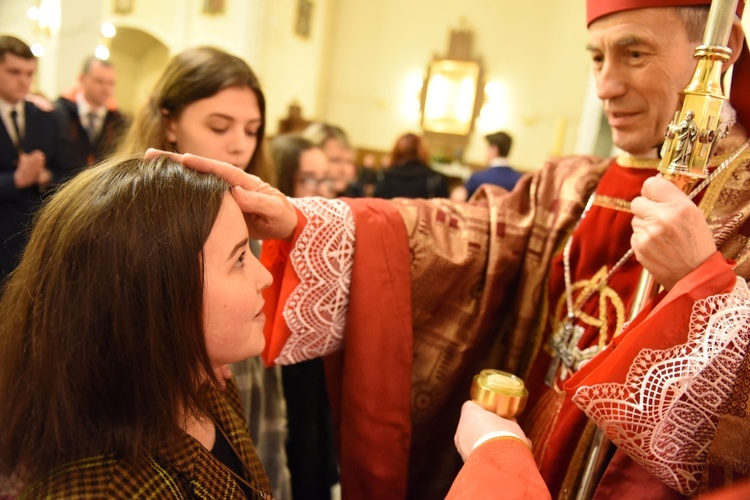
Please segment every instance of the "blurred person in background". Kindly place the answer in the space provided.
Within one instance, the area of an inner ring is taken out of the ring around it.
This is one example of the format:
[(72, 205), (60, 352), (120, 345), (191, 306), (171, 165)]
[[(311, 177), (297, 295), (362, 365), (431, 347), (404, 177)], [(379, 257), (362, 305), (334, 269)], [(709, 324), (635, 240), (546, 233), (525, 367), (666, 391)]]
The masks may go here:
[(28, 45), (16, 37), (0, 35), (0, 287), (6, 276), (16, 267), (25, 246), (33, 214), (45, 191), (49, 190), (55, 183), (63, 178), (66, 172), (61, 161), (58, 129), (54, 116), (26, 100), (37, 68), (37, 61)]
[(398, 138), (391, 153), (391, 166), (385, 170), (375, 189), (375, 196), (387, 199), (400, 197), (411, 198), (425, 198), (448, 197), (449, 193), (447, 178), (430, 167), (430, 157), (424, 138), (412, 133), (406, 133)]
[(125, 131), (126, 121), (118, 110), (114, 101), (116, 78), (115, 69), (110, 62), (90, 56), (85, 61), (78, 79), (78, 86), (56, 100), (54, 113), (57, 119), (60, 132), (62, 151), (62, 160), (70, 173), (78, 172), (86, 166), (96, 163), (115, 151), (119, 140)]
[(522, 175), (511, 167), (507, 158), (510, 152), (512, 144), (512, 137), (503, 131), (499, 131), (485, 136), (488, 166), (487, 169), (475, 173), (470, 177), (465, 186), (467, 193), (467, 198), (473, 195), (480, 185), (485, 184), (493, 184), (504, 188), (509, 191), (513, 189)]
[[(338, 469), (333, 426), (322, 358), (318, 358), (281, 367), (283, 384), (287, 410), (288, 434), (286, 448), (291, 479), (293, 498), (309, 500), (327, 500), (331, 498), (331, 489), (338, 481)], [(329, 175), (329, 162), (321, 148), (300, 135), (288, 134), (275, 137), (270, 144), (270, 152), (277, 170), (279, 189), (283, 194), (297, 198), (315, 196), (326, 198), (335, 198), (334, 181)]]
[(303, 132), (302, 136), (311, 141), (322, 149), (328, 159), (329, 165), (329, 176), (333, 179), (336, 196), (360, 197), (364, 194), (357, 185), (356, 170), (354, 159), (354, 152), (346, 134), (340, 127), (322, 122), (311, 123)]

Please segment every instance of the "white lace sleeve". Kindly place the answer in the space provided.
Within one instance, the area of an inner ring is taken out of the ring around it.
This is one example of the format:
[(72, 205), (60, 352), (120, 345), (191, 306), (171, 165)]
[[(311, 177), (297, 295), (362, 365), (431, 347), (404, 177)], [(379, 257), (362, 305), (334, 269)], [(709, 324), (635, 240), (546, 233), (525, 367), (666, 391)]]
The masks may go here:
[(604, 430), (609, 439), (638, 463), (682, 494), (689, 495), (695, 491), (707, 466), (709, 447), (714, 437), (722, 406), (731, 394), (750, 341), (750, 291), (744, 280), (738, 278), (732, 293), (713, 296), (696, 302), (692, 309), (688, 339), (686, 343), (661, 351), (645, 349), (639, 353), (630, 368), (624, 384), (612, 383), (579, 387), (572, 400)]
[(354, 220), (350, 208), (343, 201), (318, 198), (289, 199), (305, 216), (307, 223), (291, 252), (289, 257), (295, 271), (301, 282), (284, 305), (283, 316), (292, 334), (274, 363), (282, 365), (291, 364), (331, 353), (342, 347), (346, 313), (348, 308), (351, 276), (354, 252)]

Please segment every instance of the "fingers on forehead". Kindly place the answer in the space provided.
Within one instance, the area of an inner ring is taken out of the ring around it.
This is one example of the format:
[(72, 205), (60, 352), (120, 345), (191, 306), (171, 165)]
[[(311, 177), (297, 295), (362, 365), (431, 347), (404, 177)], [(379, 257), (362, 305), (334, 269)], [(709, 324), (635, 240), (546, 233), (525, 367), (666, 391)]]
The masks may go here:
[(165, 155), (174, 161), (178, 162), (182, 162), (182, 155), (172, 152), (162, 150), (154, 148), (148, 148), (143, 156), (147, 159), (151, 159), (155, 158), (159, 156)]

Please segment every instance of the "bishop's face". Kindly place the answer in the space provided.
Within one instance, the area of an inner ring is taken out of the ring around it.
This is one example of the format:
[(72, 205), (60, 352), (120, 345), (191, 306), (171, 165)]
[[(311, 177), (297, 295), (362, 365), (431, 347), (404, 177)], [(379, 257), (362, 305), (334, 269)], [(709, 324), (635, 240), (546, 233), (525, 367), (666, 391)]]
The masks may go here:
[(614, 144), (625, 151), (637, 156), (652, 156), (663, 141), (665, 130), (679, 106), (681, 93), (690, 80), (696, 65), (692, 56), (697, 43), (690, 41), (685, 26), (672, 8), (651, 8), (632, 10), (611, 14), (595, 21), (589, 26), (590, 40), (588, 49), (591, 54), (598, 95), (602, 102), (611, 129)]

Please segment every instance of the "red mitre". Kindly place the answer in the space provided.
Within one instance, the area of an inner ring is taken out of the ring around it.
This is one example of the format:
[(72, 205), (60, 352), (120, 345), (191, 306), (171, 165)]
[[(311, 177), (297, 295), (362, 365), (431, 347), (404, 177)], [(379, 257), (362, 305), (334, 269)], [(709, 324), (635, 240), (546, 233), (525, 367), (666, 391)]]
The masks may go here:
[[(711, 4), (711, 0), (587, 0), (587, 25), (589, 25), (595, 20), (606, 15), (627, 10), (650, 8), (665, 7), (707, 6)], [(739, 0), (737, 8), (737, 15), (741, 17), (744, 7), (744, 0)]]
[[(711, 0), (587, 0), (587, 25), (606, 15), (623, 11), (637, 9), (663, 7), (677, 7), (711, 5)], [(750, 54), (746, 42), (738, 59), (734, 65), (730, 97), (730, 101), (737, 113), (738, 119), (746, 128), (750, 128)], [(739, 0), (737, 8), (737, 15), (741, 17), (744, 9), (745, 0)]]

